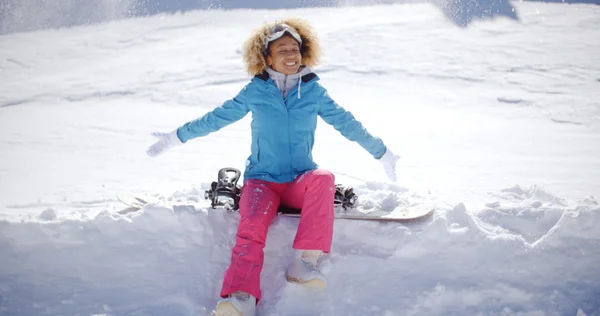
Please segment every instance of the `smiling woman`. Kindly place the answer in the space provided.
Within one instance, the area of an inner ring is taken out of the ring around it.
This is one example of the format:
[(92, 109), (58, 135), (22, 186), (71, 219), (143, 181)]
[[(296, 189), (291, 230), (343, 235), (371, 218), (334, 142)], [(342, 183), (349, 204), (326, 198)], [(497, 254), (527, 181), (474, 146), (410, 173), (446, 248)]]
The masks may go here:
[(319, 265), (321, 254), (330, 252), (333, 234), (335, 178), (332, 172), (317, 167), (312, 155), (318, 116), (331, 125), (349, 140), (359, 144), (382, 164), (391, 181), (395, 181), (395, 167), (398, 157), (378, 138), (371, 135), (353, 115), (333, 101), (311, 68), (317, 64), (320, 55), (318, 39), (311, 26), (304, 20), (288, 19), (259, 27), (244, 44), (244, 58), (249, 73), (255, 77), (236, 96), (202, 117), (187, 123), (170, 133), (157, 133), (159, 140), (146, 151), (151, 156), (155, 156), (174, 146), (216, 131), (243, 118), (248, 112), (252, 112), (252, 143), (244, 174), (244, 183), (239, 203), (240, 219), (229, 267), (225, 273), (216, 315), (254, 315), (257, 302), (261, 299), (260, 275), (263, 267), (265, 243), (268, 229), (280, 205), (303, 209), (293, 245), (298, 255), (287, 270), (286, 277), (289, 282), (325, 287), (326, 282)]

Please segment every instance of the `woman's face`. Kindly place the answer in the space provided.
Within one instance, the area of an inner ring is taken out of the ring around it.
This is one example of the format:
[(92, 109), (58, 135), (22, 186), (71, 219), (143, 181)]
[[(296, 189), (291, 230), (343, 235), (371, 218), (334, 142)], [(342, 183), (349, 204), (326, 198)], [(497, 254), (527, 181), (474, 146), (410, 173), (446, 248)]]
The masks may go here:
[(301, 65), (301, 61), (302, 57), (299, 44), (295, 39), (290, 36), (285, 35), (269, 44), (269, 54), (267, 57), (267, 64), (273, 69), (286, 75), (289, 75), (297, 73)]

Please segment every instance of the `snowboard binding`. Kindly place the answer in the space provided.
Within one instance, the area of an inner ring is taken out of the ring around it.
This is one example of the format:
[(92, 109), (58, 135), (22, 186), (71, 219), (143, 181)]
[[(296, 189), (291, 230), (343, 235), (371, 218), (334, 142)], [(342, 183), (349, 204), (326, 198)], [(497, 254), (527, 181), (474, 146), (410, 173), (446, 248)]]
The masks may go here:
[(211, 188), (205, 191), (205, 199), (210, 199), (212, 208), (219, 206), (231, 207), (234, 211), (239, 209), (239, 201), (241, 193), (241, 186), (237, 184), (238, 181), (241, 175), (240, 171), (234, 168), (221, 168), (218, 173), (218, 181), (211, 183)]
[[(241, 193), (241, 186), (237, 184), (241, 174), (240, 170), (233, 168), (221, 168), (218, 173), (218, 181), (211, 183), (211, 188), (205, 191), (205, 199), (211, 199), (211, 208), (222, 207), (228, 207), (234, 210), (238, 210)], [(353, 208), (357, 200), (357, 195), (353, 192), (353, 188), (347, 187), (337, 184), (334, 199), (334, 206), (340, 206), (344, 209)], [(287, 212), (298, 213), (301, 211), (299, 210), (293, 210)]]
[(348, 187), (344, 187), (338, 183), (336, 186), (336, 192), (334, 198), (334, 206), (342, 206), (344, 210), (354, 207), (358, 197), (356, 195), (353, 191), (353, 188)]

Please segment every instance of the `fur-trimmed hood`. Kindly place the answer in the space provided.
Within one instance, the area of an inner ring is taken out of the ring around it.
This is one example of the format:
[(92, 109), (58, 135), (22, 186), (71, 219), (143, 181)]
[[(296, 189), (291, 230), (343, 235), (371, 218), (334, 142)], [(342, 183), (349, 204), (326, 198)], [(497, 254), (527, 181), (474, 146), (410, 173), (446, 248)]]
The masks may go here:
[(302, 38), (301, 55), (302, 53), (302, 64), (307, 66), (313, 68), (317, 65), (321, 56), (320, 44), (316, 32), (306, 20), (295, 18), (290, 18), (265, 24), (253, 31), (251, 35), (245, 42), (243, 46), (243, 58), (247, 68), (248, 73), (252, 76), (260, 74), (267, 68), (266, 59), (264, 55), (264, 42), (268, 34), (269, 30), (277, 24), (284, 23), (294, 28)]

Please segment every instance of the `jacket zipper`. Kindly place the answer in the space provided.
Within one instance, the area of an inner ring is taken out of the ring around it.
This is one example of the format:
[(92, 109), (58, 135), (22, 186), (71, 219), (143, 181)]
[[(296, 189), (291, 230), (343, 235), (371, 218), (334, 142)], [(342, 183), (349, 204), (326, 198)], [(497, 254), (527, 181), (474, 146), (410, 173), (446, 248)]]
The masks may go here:
[[(282, 97), (286, 112), (287, 123), (288, 129), (287, 134), (288, 132), (288, 154), (289, 160), (290, 174), (291, 178), (293, 178), (293, 173), (292, 158), (291, 153), (292, 155), (291, 146), (290, 125), (289, 110), (287, 106), (287, 102), (285, 97), (284, 97), (282, 93)], [(287, 89), (287, 81), (288, 75), (286, 75), (285, 74), (283, 86), (284, 84), (284, 93)], [(291, 179), (290, 183), (291, 182), (295, 179)]]

